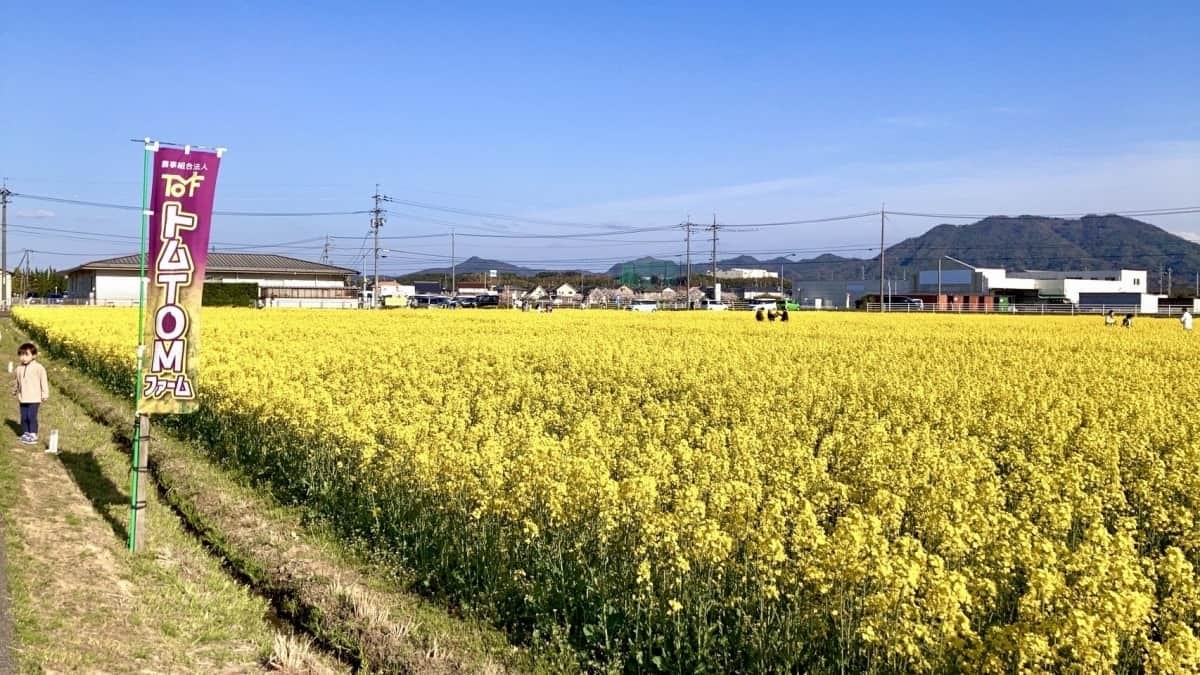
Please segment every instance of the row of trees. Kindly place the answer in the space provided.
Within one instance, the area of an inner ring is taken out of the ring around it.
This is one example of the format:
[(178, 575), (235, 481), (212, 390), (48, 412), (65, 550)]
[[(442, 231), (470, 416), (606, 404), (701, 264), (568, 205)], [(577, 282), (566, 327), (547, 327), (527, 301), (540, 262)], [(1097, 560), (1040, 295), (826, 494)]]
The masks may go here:
[(65, 294), (67, 290), (67, 277), (57, 270), (51, 267), (39, 268), (12, 270), (12, 296), (19, 298), (31, 294), (43, 297), (53, 294)]

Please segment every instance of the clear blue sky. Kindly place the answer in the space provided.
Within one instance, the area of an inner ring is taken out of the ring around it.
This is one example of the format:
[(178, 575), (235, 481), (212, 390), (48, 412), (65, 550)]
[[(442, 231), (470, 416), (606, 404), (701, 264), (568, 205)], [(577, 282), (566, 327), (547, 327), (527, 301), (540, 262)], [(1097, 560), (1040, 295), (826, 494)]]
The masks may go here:
[[(987, 8), (899, 3), (805, 10), (800, 3), (704, 5), (665, 2), (577, 8), (574, 3), (449, 5), (329, 3), (314, 9), (291, 3), (130, 3), (102, 10), (85, 3), (9, 3), (0, 31), (4, 67), (0, 68), (0, 172), (16, 192), (135, 204), (140, 200), (140, 136), (229, 147), (218, 184), (217, 209), (310, 211), (367, 209), (376, 181), (391, 196), (468, 210), (599, 225), (665, 226), (685, 219), (745, 223), (798, 219), (878, 209), (982, 213), (1045, 213), (1192, 206), (1200, 201), (1200, 2), (988, 4)], [(10, 209), (10, 249), (36, 248), (35, 264), (65, 266), (101, 254), (131, 252), (138, 219), (125, 212), (18, 200)], [(633, 254), (680, 255), (683, 247), (677, 234), (645, 233), (616, 241), (458, 239), (457, 254), (600, 268)], [(365, 215), (299, 219), (222, 217), (214, 221), (214, 241), (262, 245), (338, 234), (333, 261), (353, 266), (368, 224)], [(831, 226), (804, 226), (725, 234), (720, 255), (749, 251), (771, 254), (878, 244), (878, 220), (870, 218)], [(390, 215), (385, 235), (457, 232), (586, 232), (590, 229), (513, 222), (406, 207)], [(389, 256), (386, 271), (427, 267), (448, 254), (448, 241), (438, 238), (389, 242), (402, 251)], [(890, 220), (889, 244), (938, 222), (897, 217)], [(1149, 219), (1173, 232), (1200, 233), (1200, 217)], [(64, 237), (38, 228), (85, 230), (112, 241)], [(306, 243), (276, 251), (314, 258), (321, 245)]]

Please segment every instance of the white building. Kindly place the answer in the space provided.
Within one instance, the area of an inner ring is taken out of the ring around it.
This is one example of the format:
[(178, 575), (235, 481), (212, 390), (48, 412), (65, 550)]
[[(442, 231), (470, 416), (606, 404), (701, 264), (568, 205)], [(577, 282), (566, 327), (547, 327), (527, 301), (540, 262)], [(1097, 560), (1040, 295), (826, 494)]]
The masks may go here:
[(396, 281), (385, 281), (381, 280), (378, 289), (380, 298), (395, 297), (408, 299), (416, 294), (415, 286), (411, 284), (402, 284)]
[(759, 279), (778, 278), (780, 273), (763, 269), (739, 268), (734, 268), (725, 270), (717, 270), (716, 274), (717, 278), (732, 279)]
[[(259, 305), (270, 307), (311, 307), (350, 308), (359, 306), (358, 291), (349, 282), (357, 272), (350, 269), (272, 254), (230, 253), (213, 253), (207, 255), (205, 284), (255, 284), (258, 288)], [(72, 300), (96, 305), (119, 306), (136, 305), (139, 299), (139, 254), (86, 263), (66, 271), (69, 293)]]
[(935, 270), (921, 271), (911, 292), (923, 294), (935, 293), (940, 289), (943, 294), (967, 294), (1006, 297), (1014, 304), (1070, 303), (1082, 307), (1132, 307), (1143, 313), (1156, 313), (1160, 296), (1148, 292), (1146, 270), (1048, 271), (1035, 270), (1020, 272), (1010, 272), (1000, 268), (947, 269), (939, 273)]
[(1016, 290), (1035, 291), (1041, 299), (1061, 299), (1082, 307), (1105, 306), (1120, 306), (1137, 307), (1141, 313), (1157, 313), (1159, 296), (1148, 292), (1146, 271), (1134, 270), (1072, 271), (1032, 271), (1009, 273), (1002, 269), (987, 269), (981, 268), (977, 270), (985, 278), (987, 288), (993, 296)]

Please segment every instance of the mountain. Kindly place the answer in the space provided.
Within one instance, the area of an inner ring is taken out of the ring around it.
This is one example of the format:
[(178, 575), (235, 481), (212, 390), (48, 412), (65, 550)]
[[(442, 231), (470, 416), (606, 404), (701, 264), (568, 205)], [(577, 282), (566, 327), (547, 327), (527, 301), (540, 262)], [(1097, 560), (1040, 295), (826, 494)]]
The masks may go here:
[(1174, 274), (1191, 276), (1200, 270), (1200, 245), (1177, 236), (1148, 223), (1116, 215), (1090, 215), (1075, 219), (1049, 218), (1040, 216), (990, 217), (969, 225), (938, 225), (920, 236), (903, 241), (887, 249), (887, 265), (910, 269), (933, 269), (941, 256), (950, 255), (978, 267), (1001, 267), (1012, 270), (1053, 270), (1142, 269), (1155, 274), (1160, 268), (1172, 270)]
[[(766, 264), (768, 261), (761, 261), (753, 256), (744, 255), (717, 261), (720, 268), (742, 268), (750, 266), (760, 266)], [(700, 265), (703, 267), (703, 263)]]
[[(460, 261), (455, 265), (454, 270), (457, 274), (476, 274), (494, 269), (503, 274), (512, 274), (520, 276), (532, 276), (545, 270), (529, 268), (516, 265), (497, 260), (485, 259), (473, 256)], [(414, 273), (404, 275), (405, 278), (434, 277), (451, 274), (451, 266), (439, 268), (427, 268)]]
[[(637, 259), (614, 265), (607, 271), (608, 275), (614, 277), (630, 276), (635, 278), (646, 277), (674, 277), (679, 275), (681, 266), (673, 261), (646, 256)], [(693, 271), (698, 267), (693, 263)]]

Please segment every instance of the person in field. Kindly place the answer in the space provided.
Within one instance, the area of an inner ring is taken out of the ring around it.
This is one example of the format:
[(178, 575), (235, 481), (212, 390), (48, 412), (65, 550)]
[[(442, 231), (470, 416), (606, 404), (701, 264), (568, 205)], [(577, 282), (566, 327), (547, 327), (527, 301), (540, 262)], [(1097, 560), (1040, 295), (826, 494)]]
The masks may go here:
[(38, 439), (38, 411), (40, 404), (48, 400), (49, 394), (48, 380), (46, 370), (36, 359), (38, 350), (35, 344), (25, 342), (18, 349), (19, 366), (14, 371), (15, 379), (12, 392), (17, 396), (20, 409), (22, 436), (18, 439), (25, 444), (35, 444)]
[(756, 321), (761, 322), (764, 320), (764, 311), (761, 307), (756, 310), (755, 317)]
[(789, 321), (789, 315), (788, 311), (785, 307), (779, 311), (779, 319), (781, 322), (785, 322)]
[(1185, 331), (1190, 332), (1193, 327), (1193, 318), (1189, 310), (1185, 309), (1183, 313), (1180, 318), (1180, 321)]
[(1122, 321), (1122, 328), (1132, 328), (1133, 321), (1134, 315), (1131, 313), (1127, 313), (1124, 317)]
[(1104, 315), (1104, 319), (1106, 327), (1111, 327), (1115, 326), (1115, 318), (1113, 310), (1109, 308)]

